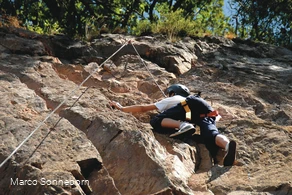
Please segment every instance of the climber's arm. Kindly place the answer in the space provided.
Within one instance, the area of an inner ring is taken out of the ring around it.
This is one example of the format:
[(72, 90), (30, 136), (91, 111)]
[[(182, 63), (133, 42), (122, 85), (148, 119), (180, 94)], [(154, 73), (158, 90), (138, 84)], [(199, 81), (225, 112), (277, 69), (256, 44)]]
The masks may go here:
[(110, 104), (111, 106), (120, 110), (124, 112), (133, 113), (141, 112), (145, 112), (153, 110), (157, 110), (157, 108), (154, 104), (140, 105), (125, 106), (121, 106), (118, 102), (111, 101), (113, 102), (110, 102)]

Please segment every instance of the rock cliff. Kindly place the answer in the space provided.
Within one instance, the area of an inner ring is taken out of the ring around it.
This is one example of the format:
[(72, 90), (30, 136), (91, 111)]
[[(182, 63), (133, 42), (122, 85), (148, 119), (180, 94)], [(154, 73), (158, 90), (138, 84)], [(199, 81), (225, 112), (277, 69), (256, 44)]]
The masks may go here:
[[(236, 39), (231, 40), (218, 37), (186, 38), (176, 43), (171, 43), (161, 36), (137, 37), (110, 34), (101, 36), (89, 43), (69, 39), (61, 35), (51, 36), (40, 35), (20, 29), (8, 28), (0, 28), (0, 92), (1, 96), (0, 125), (0, 161), (3, 162), (16, 149), (15, 153), (0, 169), (0, 194), (49, 194), (146, 195), (150, 194), (157, 195), (212, 195), (252, 195), (275, 194), (288, 195), (292, 193), (292, 51), (263, 43), (258, 43)], [(220, 112), (222, 118), (217, 124), (221, 133), (237, 141), (238, 145), (236, 166), (222, 167), (223, 150), (218, 153), (219, 165), (213, 165), (207, 150), (197, 135), (181, 140), (171, 138), (166, 134), (159, 134), (152, 130), (149, 121), (154, 111), (142, 114), (131, 114), (112, 109), (108, 104), (110, 100), (118, 101), (123, 105), (144, 104), (151, 103), (163, 98), (163, 91), (171, 83), (182, 83), (189, 87), (192, 93), (202, 92), (202, 96)]]

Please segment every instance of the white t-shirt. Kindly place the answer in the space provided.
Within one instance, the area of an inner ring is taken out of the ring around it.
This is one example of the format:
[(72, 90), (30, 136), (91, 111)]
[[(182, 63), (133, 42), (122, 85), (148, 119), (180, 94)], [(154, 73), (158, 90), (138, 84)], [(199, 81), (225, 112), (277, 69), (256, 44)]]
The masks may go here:
[(179, 95), (174, 95), (176, 96), (169, 97), (161, 100), (153, 104), (158, 108), (158, 109), (161, 113), (162, 112), (176, 105), (187, 98), (184, 97)]

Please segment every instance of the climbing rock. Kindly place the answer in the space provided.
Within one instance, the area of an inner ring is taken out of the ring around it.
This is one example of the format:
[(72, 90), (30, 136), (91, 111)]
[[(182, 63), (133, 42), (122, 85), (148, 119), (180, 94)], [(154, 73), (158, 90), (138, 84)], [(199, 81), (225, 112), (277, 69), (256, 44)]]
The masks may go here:
[[(176, 43), (170, 43), (160, 37), (137, 37), (122, 35), (105, 34), (89, 43), (79, 42), (60, 35), (49, 37), (23, 30), (0, 28), (0, 93), (1, 97), (0, 124), (0, 164), (16, 149), (15, 153), (0, 169), (0, 191), (4, 194), (132, 194), (176, 194), (185, 195), (200, 194), (204, 195), (219, 194), (292, 194), (291, 181), (292, 171), (292, 137), (291, 60), (292, 52), (284, 48), (237, 39), (230, 40), (220, 37), (186, 38)], [(109, 106), (109, 100), (117, 101), (123, 105), (144, 104), (154, 103), (164, 97), (164, 91), (171, 83), (182, 83), (189, 87), (192, 93), (202, 92), (201, 96), (220, 112), (222, 118), (217, 124), (219, 131), (238, 143), (236, 166), (222, 168), (223, 150), (219, 150), (217, 157), (219, 164), (214, 165), (197, 129), (194, 136), (183, 139), (174, 139), (165, 134), (156, 132), (151, 128), (149, 121), (156, 111), (140, 114), (124, 113)], [(116, 55), (107, 59), (123, 45), (127, 44)], [(16, 148), (29, 137), (18, 149)]]

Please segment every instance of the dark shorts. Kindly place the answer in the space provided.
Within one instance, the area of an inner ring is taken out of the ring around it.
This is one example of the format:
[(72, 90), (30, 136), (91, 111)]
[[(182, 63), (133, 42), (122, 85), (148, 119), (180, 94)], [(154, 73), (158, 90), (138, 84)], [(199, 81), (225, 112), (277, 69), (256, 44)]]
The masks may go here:
[(177, 105), (177, 106), (172, 107), (159, 114), (153, 118), (152, 118), (150, 122), (151, 126), (155, 129), (161, 129), (161, 121), (165, 118), (171, 118), (171, 119), (184, 121), (185, 119), (185, 112), (182, 106), (181, 105)]
[[(159, 114), (151, 119), (150, 123), (152, 126), (154, 131), (162, 134), (166, 134), (169, 135), (177, 132), (177, 130), (171, 128), (167, 128), (161, 127), (161, 121), (165, 118), (170, 118), (176, 120), (184, 121), (185, 119), (185, 112), (183, 108), (179, 105), (177, 105)], [(190, 130), (190, 131), (174, 137), (174, 139), (177, 139), (183, 141), (188, 140), (185, 138), (191, 138), (192, 134), (196, 133), (195, 132), (195, 130)]]
[[(196, 120), (196, 125), (200, 126), (200, 135), (202, 138), (207, 148), (210, 152), (212, 156), (216, 155), (218, 150), (218, 146), (215, 143), (215, 139), (219, 132), (216, 126), (215, 118), (207, 117)], [(155, 131), (159, 133), (170, 134), (171, 134), (177, 131), (175, 130), (161, 127), (161, 121), (165, 118), (172, 118), (170, 119), (185, 121), (185, 111), (183, 107), (179, 104), (178, 105), (171, 108), (159, 114), (153, 118), (151, 119), (150, 123), (154, 130)], [(184, 136), (190, 136), (195, 132), (192, 132), (192, 134), (181, 134)]]
[(202, 137), (207, 149), (209, 150), (213, 158), (214, 157), (215, 157), (217, 153), (219, 148), (216, 144), (215, 139), (219, 132), (216, 126), (215, 118), (207, 117), (206, 117), (201, 120), (200, 124), (198, 124), (200, 127), (200, 134)]
[(204, 117), (206, 118), (202, 118), (202, 120), (196, 125), (200, 126), (200, 129), (201, 133), (200, 131), (201, 136), (208, 138), (212, 137), (212, 138), (216, 139), (215, 138), (219, 133), (219, 132), (216, 126), (215, 119), (214, 117)]

